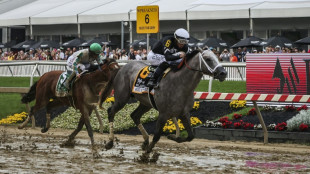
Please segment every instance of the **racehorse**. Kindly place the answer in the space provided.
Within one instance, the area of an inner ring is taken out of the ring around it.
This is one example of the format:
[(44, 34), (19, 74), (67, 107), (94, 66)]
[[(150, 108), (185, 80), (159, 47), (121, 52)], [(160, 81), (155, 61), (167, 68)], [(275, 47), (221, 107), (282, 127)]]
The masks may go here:
[[(218, 59), (212, 51), (208, 50), (194, 50), (191, 55), (187, 56), (184, 60), (184, 65), (178, 71), (172, 72), (171, 71), (160, 81), (159, 88), (155, 88), (154, 98), (159, 114), (152, 143), (149, 145), (149, 136), (140, 122), (141, 115), (150, 110), (153, 106), (149, 99), (148, 94), (140, 94), (132, 93), (133, 84), (137, 75), (141, 69), (147, 65), (146, 63), (139, 61), (134, 61), (123, 66), (116, 76), (113, 83), (115, 102), (108, 110), (108, 118), (110, 125), (109, 141), (106, 145), (106, 149), (113, 148), (113, 138), (114, 140), (113, 125), (114, 117), (117, 112), (122, 109), (132, 95), (140, 102), (139, 106), (130, 115), (134, 122), (138, 127), (143, 136), (144, 140), (141, 148), (148, 153), (150, 153), (157, 142), (158, 142), (163, 131), (163, 127), (168, 119), (180, 116), (180, 118), (188, 134), (188, 138), (183, 138), (172, 135), (168, 137), (178, 143), (192, 140), (194, 136), (190, 123), (190, 115), (189, 113), (193, 106), (194, 102), (194, 91), (204, 74), (212, 76), (216, 79), (224, 81), (227, 75), (226, 71), (219, 62)], [(100, 107), (102, 104), (102, 99), (99, 105)]]
[(43, 133), (49, 130), (50, 124), (50, 114), (52, 109), (61, 106), (71, 106), (80, 111), (81, 115), (77, 128), (73, 132), (69, 137), (69, 139), (62, 145), (67, 146), (72, 146), (74, 143), (74, 138), (82, 128), (84, 124), (85, 124), (89, 137), (90, 137), (93, 150), (95, 150), (94, 155), (97, 155), (96, 152), (92, 128), (90, 122), (89, 117), (94, 109), (96, 109), (96, 104), (100, 103), (101, 98), (104, 100), (111, 94), (113, 81), (119, 69), (119, 65), (115, 60), (111, 59), (106, 59), (104, 64), (100, 65), (100, 69), (97, 68), (97, 70), (81, 76), (78, 80), (76, 80), (71, 89), (72, 95), (65, 97), (56, 97), (56, 87), (59, 77), (64, 71), (53, 71), (45, 73), (36, 83), (31, 86), (30, 90), (22, 99), (22, 103), (28, 103), (36, 99), (35, 105), (31, 109), (28, 117), (24, 123), (19, 126), (20, 129), (24, 127), (30, 119), (30, 117), (36, 113), (39, 109), (46, 107), (46, 116), (47, 120), (46, 125), (41, 131)]

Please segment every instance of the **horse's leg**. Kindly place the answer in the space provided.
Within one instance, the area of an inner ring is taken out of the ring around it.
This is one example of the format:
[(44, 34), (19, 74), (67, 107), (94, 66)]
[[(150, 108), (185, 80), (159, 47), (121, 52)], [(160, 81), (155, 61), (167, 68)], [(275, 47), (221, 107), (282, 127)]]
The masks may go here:
[(181, 142), (188, 141), (192, 141), (194, 139), (194, 135), (193, 130), (191, 126), (190, 115), (190, 113), (186, 113), (185, 115), (181, 116), (181, 118), (180, 118), (188, 134), (188, 136), (185, 140), (180, 138)]
[(18, 126), (18, 129), (21, 129), (25, 127), (30, 120), (30, 118), (34, 118), (34, 114), (39, 110), (48, 104), (47, 103), (47, 102), (43, 100), (44, 99), (44, 95), (42, 98), (42, 99), (38, 99), (33, 107), (31, 107), (29, 114), (27, 118), (22, 124)]
[(159, 140), (163, 131), (163, 128), (166, 122), (167, 122), (167, 118), (165, 117), (166, 115), (159, 113), (158, 119), (156, 125), (156, 129), (154, 134), (153, 139), (149, 146), (147, 147), (146, 152), (149, 153), (151, 152), (155, 145)]
[(107, 144), (105, 146), (106, 149), (111, 149), (113, 147), (114, 135), (114, 131), (113, 127), (114, 117), (117, 112), (123, 108), (128, 101), (130, 96), (127, 96), (129, 97), (124, 99), (126, 100), (118, 100), (122, 102), (120, 102), (116, 101), (110, 108), (109, 107), (107, 113), (108, 111), (109, 128), (110, 126), (109, 133), (109, 140)]
[(150, 110), (151, 108), (141, 104), (140, 102), (140, 105), (131, 113), (131, 117), (136, 125), (137, 125), (144, 139), (144, 141), (142, 145), (142, 149), (145, 150), (146, 150), (146, 148), (149, 144), (149, 136), (148, 134), (141, 123), (140, 124), (140, 120), (143, 114)]
[(166, 137), (169, 139), (174, 141), (178, 141), (176, 140), (179, 139), (180, 135), (180, 130), (177, 119), (178, 118), (174, 117), (172, 119), (176, 127), (176, 134), (174, 135), (175, 134), (170, 134)]
[(84, 118), (85, 117), (81, 116), (77, 127), (69, 136), (68, 140), (60, 145), (62, 147), (73, 147), (74, 145), (74, 140), (76, 135), (80, 132), (83, 127), (84, 123)]
[(63, 103), (62, 103), (56, 99), (52, 101), (47, 104), (46, 109), (46, 124), (41, 130), (42, 133), (44, 133), (48, 131), (50, 127), (50, 119), (51, 111), (52, 109), (57, 107), (59, 106), (63, 106)]
[(93, 135), (93, 131), (90, 123), (90, 119), (89, 116), (91, 115), (92, 111), (95, 108), (88, 107), (84, 106), (86, 107), (82, 107), (81, 111), (82, 115), (83, 118), (84, 116), (85, 125), (89, 136), (91, 141), (93, 156), (96, 158), (100, 157), (100, 156), (95, 145), (95, 143)]
[(95, 110), (96, 116), (98, 120), (100, 125), (99, 130), (99, 132), (103, 134), (103, 123), (99, 113), (97, 109), (98, 108), (93, 109)]
[(29, 114), (25, 121), (18, 126), (18, 129), (23, 129), (28, 123), (32, 117), (30, 116), (33, 116), (32, 112), (33, 108), (32, 106), (29, 112)]
[(174, 117), (172, 119), (176, 127), (176, 135), (174, 136), (179, 137), (180, 135), (180, 130), (177, 119), (178, 118)]

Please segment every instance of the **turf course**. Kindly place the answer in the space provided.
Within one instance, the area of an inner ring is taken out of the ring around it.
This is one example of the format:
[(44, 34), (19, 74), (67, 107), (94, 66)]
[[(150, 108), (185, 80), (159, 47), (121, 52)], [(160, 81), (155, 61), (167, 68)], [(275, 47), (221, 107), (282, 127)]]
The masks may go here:
[[(20, 103), (21, 96), (20, 94), (4, 93), (0, 93), (0, 119), (12, 114), (19, 113), (23, 111), (27, 111), (25, 105)], [(239, 93), (245, 93), (246, 91), (246, 82), (244, 81), (228, 81), (220, 82), (216, 80), (214, 80), (212, 86), (212, 92), (221, 92), (226, 93), (230, 92)], [(0, 77), (0, 87), (29, 87), (30, 83), (30, 77)], [(207, 80), (202, 80), (198, 86), (195, 91), (208, 91), (209, 81)], [(40, 78), (34, 78), (34, 82), (38, 80)]]

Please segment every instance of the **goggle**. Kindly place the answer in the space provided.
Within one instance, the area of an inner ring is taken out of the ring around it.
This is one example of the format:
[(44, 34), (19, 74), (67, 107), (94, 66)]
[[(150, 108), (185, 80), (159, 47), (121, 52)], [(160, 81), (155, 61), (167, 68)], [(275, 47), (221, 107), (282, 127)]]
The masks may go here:
[(177, 38), (175, 39), (179, 42), (177, 43), (184, 44), (188, 44), (189, 40), (187, 39), (181, 38)]

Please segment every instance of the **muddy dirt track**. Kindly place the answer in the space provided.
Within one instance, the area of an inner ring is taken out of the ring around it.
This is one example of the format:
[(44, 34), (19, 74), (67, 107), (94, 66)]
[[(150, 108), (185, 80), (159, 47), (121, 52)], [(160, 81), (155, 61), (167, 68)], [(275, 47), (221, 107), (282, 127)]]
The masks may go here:
[(116, 135), (119, 140), (113, 149), (106, 151), (104, 148), (104, 143), (108, 138), (106, 134), (95, 133), (95, 140), (99, 147), (99, 153), (101, 157), (97, 159), (93, 158), (89, 139), (86, 131), (80, 132), (76, 139), (76, 144), (74, 148), (60, 148), (60, 144), (65, 141), (67, 137), (72, 131), (63, 129), (50, 129), (48, 133), (42, 134), (39, 128), (34, 129), (28, 128), (20, 130), (13, 126), (0, 126), (0, 173), (179, 173), (226, 173), (310, 173), (310, 146), (291, 144), (271, 144), (265, 145), (259, 142), (245, 142), (213, 141), (201, 139), (194, 139), (192, 142), (179, 144), (162, 137), (154, 150), (160, 154), (156, 162), (146, 163), (140, 162), (140, 157), (143, 152), (140, 148), (142, 141), (142, 136)]

